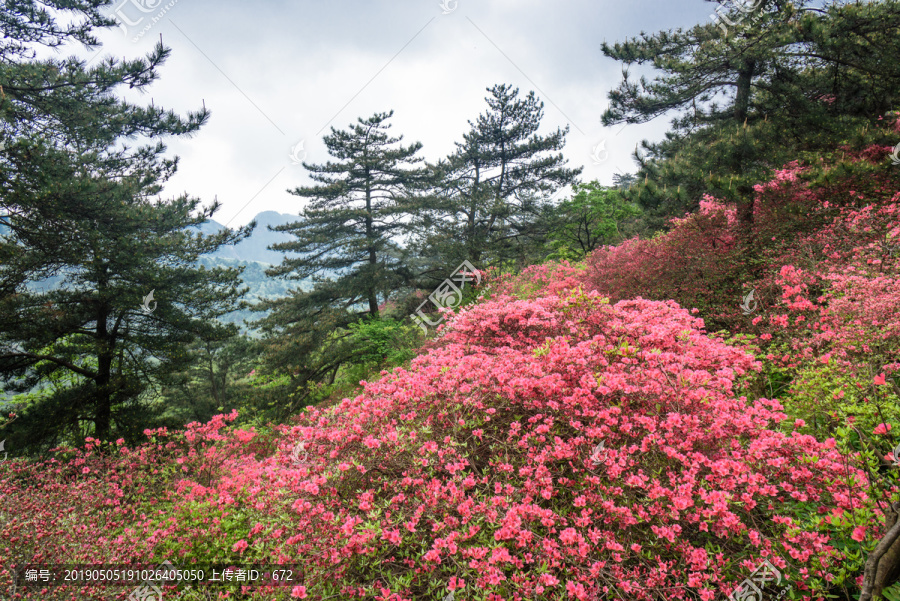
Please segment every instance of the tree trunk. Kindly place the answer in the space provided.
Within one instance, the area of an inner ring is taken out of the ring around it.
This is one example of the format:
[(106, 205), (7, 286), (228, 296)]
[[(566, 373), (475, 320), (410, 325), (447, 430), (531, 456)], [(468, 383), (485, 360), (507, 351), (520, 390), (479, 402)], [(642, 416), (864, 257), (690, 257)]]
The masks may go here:
[(466, 248), (467, 252), (467, 257), (471, 262), (477, 266), (480, 261), (481, 253), (481, 249), (477, 240), (477, 213), (480, 190), (480, 168), (477, 164), (475, 170), (475, 179), (472, 187), (471, 198), (468, 215)]
[(738, 72), (738, 78), (736, 84), (736, 92), (734, 108), (734, 116), (735, 122), (739, 125), (743, 124), (748, 117), (749, 104), (752, 79), (754, 75), (756, 63), (751, 59), (742, 65)]
[(859, 601), (870, 601), (874, 598), (880, 598), (883, 590), (900, 579), (900, 521), (898, 521), (898, 511), (900, 511), (900, 503), (894, 503), (885, 516), (886, 533), (869, 555), (864, 570), (864, 578)]
[(369, 308), (369, 312), (372, 317), (378, 317), (378, 304), (375, 287), (376, 278), (375, 277), (375, 271), (377, 267), (377, 257), (375, 245), (372, 213), (371, 196), (371, 178), (367, 169), (366, 176), (365, 192), (366, 196), (366, 241), (368, 245), (369, 257), (369, 263), (372, 269), (371, 280), (367, 293)]
[[(735, 160), (733, 166), (733, 172), (738, 181), (738, 187), (736, 192), (737, 202), (737, 217), (741, 236), (748, 247), (752, 247), (752, 233), (754, 217), (755, 192), (752, 187), (744, 183), (743, 178), (745, 170), (745, 163), (750, 158), (741, 150), (735, 153)], [(756, 69), (756, 63), (752, 60), (747, 60), (738, 71), (734, 109), (734, 119), (736, 127), (740, 128), (746, 125), (749, 114), (749, 106), (752, 80)], [(739, 140), (740, 148), (744, 149), (743, 140)]]
[(96, 403), (94, 423), (95, 427), (95, 436), (98, 440), (106, 442), (111, 440), (111, 392), (110, 388), (113, 356), (113, 350), (108, 339), (107, 325), (105, 312), (101, 312), (97, 325), (98, 343), (99, 347), (98, 354), (98, 367), (95, 381), (96, 387)]

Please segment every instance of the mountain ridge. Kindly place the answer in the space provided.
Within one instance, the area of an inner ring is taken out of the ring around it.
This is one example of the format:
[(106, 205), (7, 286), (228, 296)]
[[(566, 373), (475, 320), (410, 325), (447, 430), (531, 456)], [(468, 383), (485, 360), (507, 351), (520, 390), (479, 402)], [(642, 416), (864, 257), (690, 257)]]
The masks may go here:
[[(263, 211), (256, 215), (253, 219), (257, 224), (250, 236), (235, 245), (222, 246), (217, 251), (202, 256), (207, 257), (238, 260), (239, 261), (264, 263), (270, 265), (276, 265), (281, 263), (285, 257), (294, 253), (283, 253), (270, 250), (269, 247), (275, 244), (292, 240), (293, 236), (287, 233), (270, 231), (268, 227), (283, 225), (299, 221), (300, 217), (296, 215), (284, 214), (273, 211)], [(208, 220), (201, 225), (190, 228), (205, 235), (216, 234), (227, 227), (213, 220)]]

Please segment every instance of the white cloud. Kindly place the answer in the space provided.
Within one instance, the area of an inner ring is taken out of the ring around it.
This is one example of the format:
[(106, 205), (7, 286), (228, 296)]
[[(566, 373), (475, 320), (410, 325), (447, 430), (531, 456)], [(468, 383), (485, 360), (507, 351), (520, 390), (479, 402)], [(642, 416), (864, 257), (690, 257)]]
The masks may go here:
[[(554, 3), (536, 0), (459, 1), (455, 11), (442, 16), (439, 0), (304, 2), (270, 1), (249, 4), (233, 1), (179, 0), (142, 40), (132, 44), (117, 31), (104, 33), (105, 53), (127, 57), (146, 52), (160, 36), (174, 51), (148, 94), (136, 99), (184, 112), (205, 105), (213, 111), (210, 123), (191, 139), (166, 139), (170, 153), (181, 156), (179, 171), (166, 187), (165, 196), (185, 191), (210, 203), (215, 195), (223, 205), (215, 220), (243, 225), (264, 209), (297, 214), (301, 201), (285, 191), (308, 182), (301, 167), (290, 164), (290, 148), (304, 138), (309, 163), (329, 160), (320, 138), (327, 123), (339, 129), (377, 111), (395, 110), (392, 133), (404, 135), (404, 142), (423, 141), (423, 156), (432, 161), (444, 156), (485, 106), (486, 88), (496, 83), (512, 83), (525, 92), (534, 89), (545, 103), (544, 127), (548, 130), (572, 122), (565, 154), (573, 166), (585, 166), (583, 178), (610, 183), (613, 172), (635, 170), (630, 154), (642, 138), (658, 139), (667, 127), (668, 118), (646, 126), (603, 128), (600, 122), (608, 91), (619, 83), (621, 66), (602, 56), (599, 45), (650, 31), (692, 25), (707, 19), (707, 2), (646, 0), (627, 2), (576, 0)], [(592, 148), (605, 138), (609, 158), (598, 165), (591, 158)]]

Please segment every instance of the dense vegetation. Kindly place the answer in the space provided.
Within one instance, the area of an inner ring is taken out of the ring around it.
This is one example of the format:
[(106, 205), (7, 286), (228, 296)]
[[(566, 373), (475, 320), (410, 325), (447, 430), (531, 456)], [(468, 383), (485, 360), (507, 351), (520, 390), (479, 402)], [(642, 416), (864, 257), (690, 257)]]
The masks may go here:
[[(0, 466), (0, 590), (11, 590), (14, 565), (87, 563), (288, 564), (302, 567), (291, 586), (166, 587), (166, 596), (185, 599), (607, 599), (849, 599), (900, 599), (900, 494), (894, 432), (900, 420), (900, 170), (890, 156), (899, 140), (900, 1), (850, 3), (764, 2), (751, 20), (726, 30), (712, 23), (602, 46), (609, 58), (656, 69), (636, 83), (626, 71), (602, 120), (609, 125), (673, 114), (672, 131), (637, 155), (638, 171), (609, 185), (581, 181), (562, 156), (567, 129), (542, 134), (541, 100), (505, 84), (489, 88), (485, 107), (449, 156), (431, 165), (418, 156), (422, 145), (389, 134), (391, 112), (378, 113), (324, 136), (332, 161), (305, 165), (315, 184), (293, 190), (304, 200), (299, 221), (273, 228), (292, 237), (271, 247), (286, 256), (279, 266), (238, 266), (209, 254), (247, 237), (255, 225), (203, 235), (198, 229), (219, 208), (188, 197), (162, 199), (158, 193), (177, 167), (160, 141), (133, 147), (131, 139), (193, 134), (206, 121), (206, 109), (186, 117), (121, 101), (116, 88), (149, 86), (169, 52), (161, 44), (145, 59), (86, 64), (76, 59), (36, 59), (32, 44), (95, 43), (91, 30), (111, 26), (98, 0), (17, 0), (4, 9), (0, 70), (0, 120), (5, 149), (0, 159), (0, 428), (6, 447)], [(14, 599), (125, 599), (131, 591), (97, 584), (43, 588), (17, 584)], [(735, 591), (764, 561), (780, 574), (758, 597)], [(227, 321), (252, 308), (259, 316), (251, 337)], [(240, 273), (264, 293), (248, 297)], [(79, 19), (56, 21), (55, 9), (71, 11)], [(63, 283), (51, 290), (34, 287), (50, 277)], [(550, 197), (571, 184), (570, 196), (554, 203)]]

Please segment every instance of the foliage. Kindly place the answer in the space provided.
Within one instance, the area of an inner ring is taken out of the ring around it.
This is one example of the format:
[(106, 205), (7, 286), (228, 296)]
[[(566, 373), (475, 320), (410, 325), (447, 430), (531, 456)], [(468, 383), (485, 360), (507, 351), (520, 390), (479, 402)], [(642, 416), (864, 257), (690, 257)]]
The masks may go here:
[[(724, 37), (710, 24), (603, 46), (605, 54), (628, 65), (652, 63), (660, 75), (652, 81), (626, 78), (613, 93), (603, 123), (639, 122), (680, 110), (666, 139), (646, 148), (639, 173), (582, 185), (560, 155), (567, 129), (538, 136), (543, 104), (509, 86), (491, 87), (487, 110), (439, 165), (418, 167), (420, 146), (387, 135), (386, 112), (324, 137), (335, 162), (307, 166), (317, 184), (293, 192), (312, 201), (301, 222), (276, 228), (297, 238), (274, 249), (301, 253), (269, 271), (289, 282), (316, 283), (261, 304), (264, 346), (216, 324), (239, 294), (238, 272), (197, 258), (243, 233), (198, 238), (183, 231), (213, 214), (185, 196), (169, 203), (152, 199), (177, 165), (161, 158), (162, 146), (131, 149), (113, 144), (127, 136), (190, 134), (206, 120), (205, 111), (183, 118), (115, 100), (117, 85), (146, 86), (169, 52), (159, 44), (145, 60), (88, 67), (75, 61), (34, 61), (21, 41), (90, 41), (90, 28), (107, 25), (92, 1), (39, 4), (76, 10), (89, 23), (60, 26), (34, 2), (22, 0), (3, 22), (0, 117), (12, 138), (1, 160), (0, 371), (16, 396), (0, 420), (13, 454), (34, 441), (74, 443), (42, 461), (0, 460), (0, 587), (8, 587), (12, 563), (174, 562), (180, 566), (240, 561), (302, 564), (299, 582), (276, 591), (237, 585), (217, 596), (256, 599), (310, 598), (457, 599), (715, 599), (727, 597), (765, 559), (784, 573), (794, 599), (897, 597), (900, 545), (889, 538), (900, 516), (896, 452), (900, 417), (900, 173), (887, 159), (900, 125), (895, 112), (900, 2), (834, 3), (822, 8), (773, 0)], [(487, 270), (428, 340), (405, 319), (435, 278), (440, 281), (464, 258)], [(22, 599), (124, 598), (126, 593), (95, 586), (21, 590)], [(668, 231), (647, 239), (632, 237), (650, 219), (674, 215)], [(162, 289), (152, 315), (134, 311), (152, 285)], [(27, 292), (25, 284), (67, 277), (68, 288)], [(546, 197), (570, 183), (575, 195), (554, 208)], [(179, 598), (210, 598), (217, 593), (168, 590)], [(546, 248), (556, 260), (521, 268)]]
[(386, 361), (393, 364), (397, 364), (412, 359), (415, 355), (409, 347), (399, 345), (400, 339), (404, 337), (413, 331), (413, 327), (391, 319), (370, 319), (368, 320), (361, 320), (348, 326), (352, 334), (351, 339), (356, 342), (360, 350), (357, 361), (361, 363), (369, 363), (380, 364)]
[[(158, 197), (163, 185), (177, 170), (177, 159), (166, 158), (163, 142), (134, 146), (130, 139), (193, 134), (208, 120), (206, 109), (181, 117), (160, 107), (139, 107), (115, 96), (124, 88), (142, 91), (155, 80), (170, 51), (159, 42), (145, 58), (131, 61), (103, 58), (90, 67), (77, 58), (36, 58), (35, 44), (56, 47), (72, 41), (95, 45), (94, 29), (115, 24), (98, 13), (102, 2), (79, 0), (71, 2), (36, 2), (28, 0), (9, 4), (0, 25), (6, 35), (0, 45), (0, 117), (5, 135), (0, 170), (0, 376), (7, 391), (26, 394), (13, 403), (20, 418), (4, 432), (14, 453), (38, 453), (62, 442), (80, 442), (86, 434), (107, 441), (121, 436), (136, 443), (142, 428), (153, 419), (153, 410), (142, 401), (142, 393), (157, 379), (180, 367), (187, 358), (183, 346), (198, 336), (221, 340), (233, 332), (213, 319), (235, 308), (240, 292), (237, 269), (198, 269), (197, 257), (249, 235), (248, 227), (209, 236), (194, 235), (184, 230), (204, 222), (217, 211), (217, 202), (202, 208), (199, 200), (185, 195), (167, 201)], [(50, 290), (35, 289), (33, 283), (55, 275), (64, 276), (64, 286)], [(153, 313), (141, 311), (144, 300)]]
[[(707, 196), (698, 212), (672, 221), (672, 231), (649, 240), (632, 239), (618, 246), (601, 248), (587, 259), (586, 286), (618, 299), (638, 297), (673, 299), (699, 313), (707, 325), (750, 335), (764, 369), (765, 381), (752, 384), (753, 389), (769, 388), (772, 397), (777, 394), (798, 430), (824, 440), (832, 438), (850, 462), (867, 467), (869, 495), (882, 503), (886, 522), (880, 524), (875, 507), (861, 507), (831, 523), (854, 524), (853, 541), (878, 540), (893, 523), (889, 507), (899, 499), (891, 453), (896, 441), (890, 431), (900, 418), (900, 393), (884, 384), (900, 373), (900, 323), (898, 319), (900, 272), (900, 196), (897, 192), (899, 175), (887, 161), (890, 147), (875, 145), (856, 151), (846, 147), (809, 165), (794, 161), (776, 172), (772, 180), (755, 185), (753, 234), (758, 243), (756, 256), (743, 253), (735, 208)], [(858, 572), (865, 558), (845, 540), (845, 571), (836, 575), (835, 583)], [(897, 576), (886, 569), (876, 588), (890, 584)], [(895, 132), (899, 125), (892, 117), (885, 121), (884, 129)], [(809, 514), (807, 523), (823, 526), (821, 519)], [(855, 583), (847, 580), (843, 594), (849, 594)], [(896, 554), (885, 565), (896, 566)]]
[[(602, 45), (604, 54), (623, 63), (623, 82), (609, 93), (610, 105), (603, 117), (604, 125), (645, 122), (662, 115), (673, 115), (672, 129), (660, 143), (643, 143), (643, 152), (634, 152), (640, 166), (636, 183), (625, 193), (628, 199), (642, 204), (663, 226), (665, 218), (696, 210), (704, 193), (737, 205), (737, 215), (747, 234), (753, 218), (753, 185), (770, 177), (773, 171), (791, 160), (828, 153), (837, 147), (852, 142), (856, 148), (884, 140), (857, 140), (875, 124), (874, 117), (897, 106), (898, 46), (892, 42), (900, 26), (900, 4), (895, 0), (826, 3), (821, 8), (809, 0), (791, 1), (773, 0), (716, 7), (725, 17), (687, 29), (647, 34), (619, 43)], [(652, 65), (654, 77), (631, 78), (630, 66)]]
[(191, 422), (208, 422), (215, 414), (240, 409), (243, 418), (248, 418), (263, 409), (262, 394), (251, 383), (252, 376), (259, 361), (260, 343), (245, 336), (235, 336), (225, 341), (196, 341), (185, 348), (191, 359), (184, 368), (160, 381), (159, 401), (166, 409), (161, 418), (161, 424), (175, 429)]
[[(736, 207), (706, 195), (701, 201), (699, 210), (683, 218), (670, 219), (671, 232), (648, 239), (632, 239), (618, 245), (600, 248), (587, 259), (589, 284), (615, 300), (640, 296), (658, 300), (673, 299), (683, 306), (698, 308), (711, 328), (747, 331), (748, 321), (741, 308), (741, 300), (753, 289), (760, 310), (765, 310), (779, 294), (772, 280), (784, 265), (819, 265), (822, 256), (838, 244), (844, 254), (834, 259), (835, 270), (842, 269), (854, 248), (872, 243), (883, 251), (892, 215), (888, 208), (881, 209), (879, 227), (868, 231), (849, 221), (826, 227), (837, 211), (887, 202), (900, 181), (887, 160), (890, 149), (882, 146), (873, 146), (855, 152), (847, 148), (807, 165), (793, 162), (776, 171), (772, 179), (754, 186), (754, 220), (751, 234), (757, 242), (756, 252), (750, 254), (742, 243)], [(893, 122), (882, 130), (893, 131)]]
[(557, 206), (550, 227), (550, 242), (549, 247), (554, 252), (547, 258), (556, 259), (580, 260), (600, 246), (620, 243), (628, 237), (623, 234), (629, 230), (624, 228), (624, 223), (632, 220), (642, 214), (638, 207), (624, 200), (619, 190), (605, 187), (596, 181), (586, 184), (574, 186), (574, 197), (565, 200)]
[[(254, 431), (222, 432), (223, 415), (206, 426), (192, 425), (186, 433), (150, 432), (161, 441), (124, 454), (132, 461), (174, 449), (166, 463), (179, 467), (153, 497), (154, 512), (140, 508), (126, 524), (104, 526), (94, 511), (77, 510), (66, 527), (51, 521), (42, 534), (46, 558), (67, 559), (62, 541), (87, 522), (104, 533), (78, 551), (98, 550), (97, 557), (136, 556), (176, 562), (233, 558), (304, 563), (305, 575), (294, 594), (311, 598), (369, 596), (395, 600), (442, 596), (453, 589), (472, 599), (581, 598), (597, 593), (641, 599), (724, 596), (766, 557), (785, 572), (805, 598), (816, 597), (828, 575), (840, 570), (842, 560), (834, 545), (849, 539), (848, 526), (810, 527), (802, 517), (839, 515), (865, 503), (863, 474), (846, 466), (832, 443), (776, 428), (786, 417), (777, 401), (739, 397), (735, 388), (761, 365), (749, 354), (704, 334), (701, 321), (671, 303), (629, 300), (610, 306), (599, 296), (571, 290), (562, 294), (519, 300), (502, 294), (459, 313), (425, 355), (365, 386), (364, 393), (330, 408), (309, 408), (291, 428), (273, 457), (258, 447)], [(42, 488), (13, 475), (23, 470), (33, 482), (47, 478), (35, 466), (0, 466), (7, 495), (0, 510), (5, 515), (25, 494), (42, 500)], [(19, 537), (8, 552), (23, 560), (34, 551)], [(104, 473), (119, 473), (114, 469), (88, 476), (99, 495)], [(15, 537), (25, 523), (13, 517), (5, 527)], [(119, 511), (116, 491), (95, 497), (110, 500), (110, 511)], [(304, 440), (303, 457), (291, 450)], [(224, 510), (228, 520), (213, 519)]]
[(559, 189), (575, 182), (581, 170), (565, 168), (567, 162), (559, 152), (564, 146), (569, 127), (542, 136), (537, 133), (543, 117), (543, 105), (531, 91), (521, 99), (518, 89), (507, 85), (494, 85), (487, 98), (488, 110), (469, 124), (471, 128), (456, 145), (456, 151), (437, 165), (442, 175), (435, 195), (424, 198), (420, 204), (420, 217), (415, 224), (417, 238), (414, 247), (421, 256), (433, 258), (435, 264), (423, 266), (423, 271), (432, 277), (431, 284), (442, 281), (446, 273), (464, 260), (470, 260), (477, 268), (498, 267), (506, 261), (520, 263), (532, 252), (528, 247), (542, 243), (546, 216), (546, 199)]

